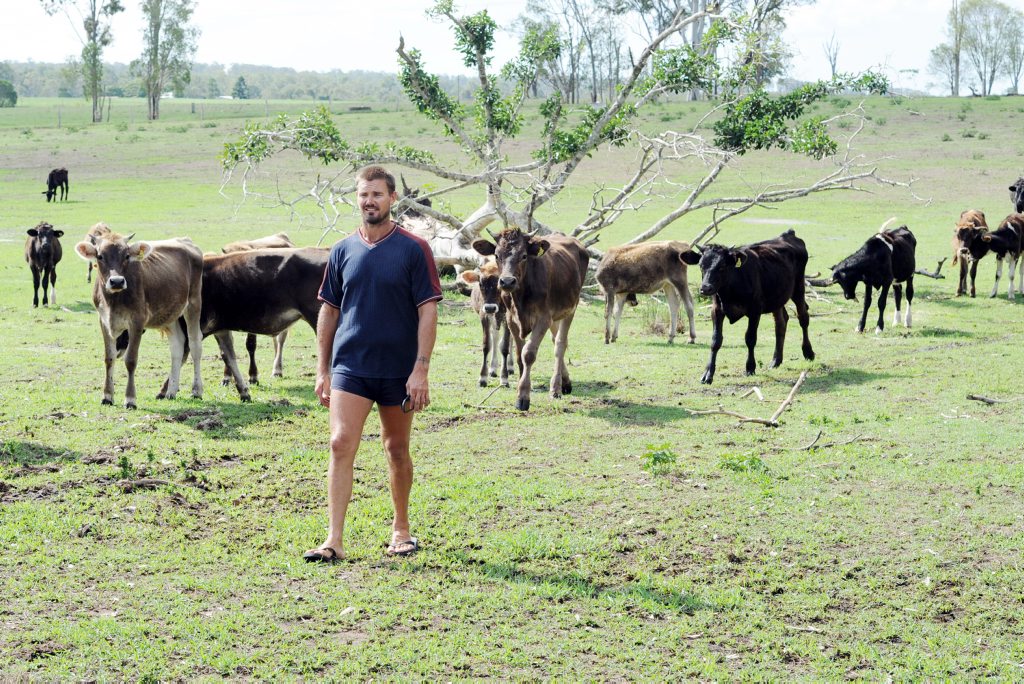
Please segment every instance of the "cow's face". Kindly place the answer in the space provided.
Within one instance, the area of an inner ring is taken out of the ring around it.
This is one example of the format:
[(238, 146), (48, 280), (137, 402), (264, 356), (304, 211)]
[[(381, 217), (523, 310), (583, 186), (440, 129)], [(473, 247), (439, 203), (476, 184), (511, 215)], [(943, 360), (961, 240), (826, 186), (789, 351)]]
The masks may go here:
[(986, 236), (988, 231), (971, 224), (958, 224), (954, 230), (954, 238), (955, 250), (960, 257), (969, 258), (971, 254), (971, 247), (981, 240)]
[(847, 300), (856, 300), (856, 288), (861, 279), (856, 277), (847, 269), (841, 266), (833, 270), (833, 280), (841, 285), (844, 296)]
[(54, 243), (65, 234), (60, 230), (54, 230), (52, 225), (45, 222), (42, 222), (34, 228), (27, 230), (27, 234), (35, 239), (36, 248), (41, 257), (48, 258), (53, 251)]
[(133, 262), (140, 261), (148, 256), (153, 249), (148, 242), (129, 244), (128, 239), (109, 240), (99, 237), (95, 242), (91, 239), (80, 242), (76, 245), (76, 252), (84, 259), (95, 262), (99, 270), (98, 283), (102, 283), (105, 290), (112, 294), (123, 292), (129, 288)]
[(471, 286), (476, 286), (479, 292), (482, 314), (493, 315), (498, 312), (500, 300), (499, 282), (499, 271), (495, 259), (491, 257), (485, 259), (483, 264), (478, 269), (463, 271), (457, 279)]
[(1015, 212), (1020, 213), (1024, 212), (1024, 177), (1017, 180), (1013, 185), (1009, 186), (1011, 201), (1015, 208)]
[(504, 231), (497, 236), (497, 244), (492, 244), (485, 240), (474, 241), (473, 246), (478, 253), (486, 256), (494, 254), (498, 276), (498, 287), (502, 290), (508, 292), (514, 291), (525, 275), (528, 259), (538, 257), (544, 254), (550, 246), (548, 241), (513, 229)]
[(699, 289), (700, 295), (711, 296), (715, 294), (721, 289), (736, 270), (742, 267), (744, 259), (741, 253), (737, 250), (718, 245), (709, 245), (703, 249), (699, 261), (699, 265), (702, 272), (702, 281)]

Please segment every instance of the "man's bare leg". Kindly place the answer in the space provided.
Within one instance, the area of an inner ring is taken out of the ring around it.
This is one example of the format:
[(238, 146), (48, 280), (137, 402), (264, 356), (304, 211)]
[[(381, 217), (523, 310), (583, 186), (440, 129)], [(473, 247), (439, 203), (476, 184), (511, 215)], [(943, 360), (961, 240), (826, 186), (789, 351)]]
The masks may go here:
[(388, 460), (390, 485), (394, 511), (392, 541), (388, 551), (392, 553), (408, 553), (415, 550), (415, 545), (409, 543), (411, 539), (408, 511), (410, 494), (413, 481), (413, 465), (410, 453), (410, 444), (411, 430), (414, 412), (404, 413), (399, 406), (380, 407), (383, 446)]

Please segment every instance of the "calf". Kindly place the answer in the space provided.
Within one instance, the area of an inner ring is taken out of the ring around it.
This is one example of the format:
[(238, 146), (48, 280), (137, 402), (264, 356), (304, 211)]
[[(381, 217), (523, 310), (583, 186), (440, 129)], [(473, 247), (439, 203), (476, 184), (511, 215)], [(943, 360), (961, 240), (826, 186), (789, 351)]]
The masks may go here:
[(906, 226), (887, 231), (884, 225), (878, 233), (867, 240), (856, 252), (833, 267), (833, 280), (839, 283), (847, 300), (856, 300), (856, 286), (861, 282), (865, 283), (865, 297), (863, 309), (856, 331), (863, 332), (872, 298), (872, 287), (879, 288), (877, 332), (884, 330), (884, 312), (889, 286), (893, 287), (895, 303), (894, 325), (901, 322), (902, 283), (906, 282), (906, 311), (905, 326), (910, 329), (912, 323), (911, 306), (914, 291), (913, 279), (916, 266), (915, 259), (916, 239)]
[(1024, 177), (1020, 177), (1013, 185), (1009, 186), (1011, 201), (1014, 207), (1014, 212), (1019, 213), (1024, 213)]
[(685, 253), (684, 261), (691, 265), (699, 264), (702, 271), (701, 294), (712, 297), (712, 318), (713, 326), (711, 356), (701, 383), (712, 384), (715, 372), (717, 354), (723, 343), (723, 319), (727, 317), (732, 324), (746, 315), (748, 323), (745, 339), (748, 350), (746, 373), (752, 376), (756, 368), (754, 353), (760, 316), (771, 312), (775, 320), (776, 351), (768, 368), (781, 366), (786, 328), (789, 316), (784, 306), (789, 299), (793, 301), (803, 333), (803, 357), (812, 361), (815, 357), (808, 335), (809, 315), (805, 297), (805, 272), (808, 256), (804, 242), (790, 229), (777, 238), (737, 248), (729, 248), (714, 244)]
[[(620, 320), (624, 304), (630, 295), (649, 294), (661, 289), (666, 293), (670, 314), (669, 343), (673, 342), (677, 330), (679, 302), (683, 302), (688, 318), (690, 343), (695, 342), (694, 312), (693, 299), (688, 287), (686, 263), (681, 258), (692, 249), (688, 243), (676, 241), (664, 241), (614, 247), (608, 250), (597, 268), (596, 277), (605, 293), (605, 343), (616, 342), (618, 335)], [(610, 325), (614, 315), (614, 328)]]
[(953, 233), (953, 255), (952, 264), (960, 264), (960, 270), (958, 283), (957, 296), (963, 296), (966, 292), (967, 278), (969, 269), (971, 283), (970, 296), (975, 297), (975, 282), (978, 264), (980, 260), (988, 251), (980, 237), (989, 231), (984, 213), (978, 210), (967, 210), (962, 213)]
[[(33, 307), (39, 307), (39, 289), (41, 283), (43, 293), (42, 300), (43, 306), (48, 306), (50, 300), (55, 305), (57, 304), (55, 288), (56, 278), (56, 266), (62, 257), (62, 249), (59, 239), (64, 233), (60, 230), (54, 230), (52, 225), (46, 222), (41, 222), (34, 228), (28, 229), (24, 252), (25, 258), (31, 269), (33, 278)], [(49, 302), (47, 294), (48, 287), (50, 291)]]
[(488, 385), (488, 364), (490, 377), (498, 376), (499, 345), (501, 362), (500, 371), (500, 386), (509, 386), (508, 376), (510, 367), (509, 352), (509, 331), (505, 320), (506, 310), (501, 298), (498, 285), (499, 275), (498, 267), (493, 257), (486, 257), (478, 269), (462, 271), (457, 278), (458, 284), (468, 287), (472, 305), (481, 322), (483, 338), (483, 361), (480, 372), (479, 386), (484, 387)]
[[(171, 366), (169, 376), (157, 398), (175, 398), (183, 357), (187, 353), (186, 338), (191, 346), (194, 369), (192, 396), (202, 398), (200, 323), (203, 262), (202, 252), (187, 238), (131, 243), (131, 238), (112, 233), (104, 237), (91, 238), (78, 243), (74, 249), (82, 258), (96, 262), (100, 273), (93, 286), (93, 301), (98, 313), (104, 342), (106, 374), (102, 404), (113, 404), (113, 365), (116, 358), (124, 355), (128, 378), (125, 397), (125, 408), (136, 409), (135, 373), (142, 334), (147, 329), (159, 329), (167, 332), (170, 338)], [(185, 320), (184, 331), (178, 324), (179, 317)]]
[[(86, 239), (92, 240), (94, 243), (96, 238), (103, 237), (112, 234), (107, 224), (102, 222), (98, 222), (87, 232)], [(87, 274), (87, 283), (91, 283), (91, 274), (95, 265), (91, 260), (87, 262), (88, 269)]]
[[(286, 233), (281, 232), (270, 236), (247, 241), (238, 241), (227, 244), (221, 249), (224, 254), (260, 249), (277, 248), (295, 248), (294, 244)], [(286, 329), (272, 337), (274, 346), (274, 360), (272, 377), (283, 377), (283, 347), (289, 331)], [(249, 358), (249, 384), (259, 384), (255, 354), (257, 346), (257, 336), (253, 334), (246, 334), (246, 348)], [(230, 369), (225, 365), (222, 384), (227, 385), (232, 380)]]
[(531, 372), (539, 345), (548, 330), (554, 335), (555, 367), (550, 383), (550, 396), (557, 398), (572, 392), (572, 384), (564, 358), (568, 343), (568, 334), (580, 297), (590, 255), (577, 239), (557, 234), (538, 237), (535, 231), (526, 234), (512, 228), (494, 236), (495, 244), (484, 240), (474, 241), (473, 248), (483, 256), (494, 255), (499, 272), (498, 282), (506, 309), (506, 321), (516, 345), (520, 375), (517, 391), (516, 409), (527, 411), (530, 405)]
[(47, 202), (56, 201), (56, 195), (58, 187), (61, 193), (60, 200), (64, 201), (67, 194), (69, 194), (68, 169), (63, 168), (54, 169), (49, 172), (47, 179), (47, 190), (43, 192), (47, 198)]
[[(1008, 298), (1013, 300), (1019, 287), (1015, 287), (1015, 273), (1017, 262), (1021, 255), (1024, 237), (1024, 214), (1014, 213), (1006, 217), (995, 231), (975, 228), (957, 230), (957, 239), (960, 245), (961, 265), (961, 290), (957, 294), (962, 294), (966, 262), (968, 258), (972, 263), (971, 274), (971, 297), (975, 296), (974, 282), (978, 262), (989, 253), (993, 253), (997, 260), (995, 280), (990, 296), (996, 298), (1004, 260), (1009, 261), (1010, 268), (1009, 277)], [(1024, 286), (1024, 265), (1022, 265), (1021, 282)]]

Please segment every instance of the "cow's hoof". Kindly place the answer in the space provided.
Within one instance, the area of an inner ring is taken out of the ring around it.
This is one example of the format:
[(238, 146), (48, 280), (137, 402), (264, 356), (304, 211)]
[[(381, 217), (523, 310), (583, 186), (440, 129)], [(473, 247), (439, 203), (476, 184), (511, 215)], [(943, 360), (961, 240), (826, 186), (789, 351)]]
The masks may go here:
[(224, 386), (229, 386), (232, 382), (231, 378), (223, 378), (221, 381), (221, 385)]
[(479, 386), (482, 387), (486, 387), (488, 383), (487, 379), (485, 378), (481, 378), (478, 382)]
[(255, 377), (250, 377), (249, 380), (249, 384), (251, 385), (258, 386), (259, 384), (259, 379)]
[(250, 395), (246, 394), (240, 396), (240, 400), (244, 403), (250, 403), (252, 400)]
[(137, 409), (137, 405), (133, 402), (126, 402), (124, 407), (128, 410), (135, 410)]
[(530, 407), (530, 398), (524, 399), (517, 399), (516, 404), (516, 409), (522, 411), (528, 411)]
[(107, 405), (111, 406), (113, 405), (113, 401), (109, 399), (105, 398), (101, 400), (101, 405)]
[(874, 331), (874, 334), (877, 335), (881, 334), (883, 332), (883, 328), (881, 327), (876, 327)]
[(701, 382), (703, 384), (707, 384), (709, 385), (713, 383), (713, 374), (709, 373), (705, 373), (703, 377), (702, 375)]
[(696, 338), (694, 337), (690, 337), (688, 343), (689, 344), (695, 344), (696, 340)]
[(282, 378), (283, 376), (283, 372), (279, 371), (275, 371), (272, 373), (272, 377), (277, 378)]
[(571, 394), (573, 390), (572, 382), (562, 383), (562, 394)]
[(505, 380), (500, 383), (501, 388), (502, 387), (506, 387), (506, 388), (510, 386), (510, 384), (508, 380)]
[(815, 354), (813, 350), (807, 350), (803, 352), (803, 354), (805, 359), (811, 361), (815, 360)]

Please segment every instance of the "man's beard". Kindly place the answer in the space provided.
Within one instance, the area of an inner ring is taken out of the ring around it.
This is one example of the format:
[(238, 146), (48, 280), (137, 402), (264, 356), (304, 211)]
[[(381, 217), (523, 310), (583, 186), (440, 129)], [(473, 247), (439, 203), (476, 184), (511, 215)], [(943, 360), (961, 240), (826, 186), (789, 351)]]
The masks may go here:
[[(362, 212), (364, 221), (370, 225), (378, 225), (385, 222), (390, 218), (389, 213), (379, 212), (381, 211), (375, 209), (370, 211), (365, 210)], [(376, 212), (376, 216), (371, 215), (370, 212)]]

